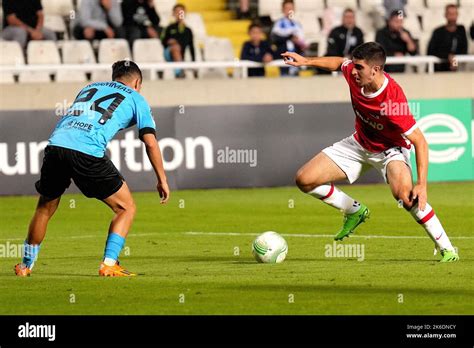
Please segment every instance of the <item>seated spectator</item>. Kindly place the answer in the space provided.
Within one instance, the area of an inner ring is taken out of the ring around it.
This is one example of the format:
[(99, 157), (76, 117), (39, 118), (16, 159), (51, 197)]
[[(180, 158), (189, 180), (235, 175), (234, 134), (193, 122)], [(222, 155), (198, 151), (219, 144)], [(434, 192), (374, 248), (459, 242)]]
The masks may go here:
[(128, 40), (131, 47), (136, 39), (147, 38), (159, 38), (161, 31), (159, 25), (160, 19), (154, 7), (154, 0), (123, 0), (122, 4), (123, 22), (126, 39)]
[(328, 37), (328, 47), (326, 56), (331, 56), (350, 57), (351, 54), (354, 48), (358, 46), (364, 42), (364, 36), (361, 30), (356, 25), (354, 10), (348, 8), (344, 10), (342, 20), (342, 25), (332, 29)]
[(385, 17), (388, 21), (390, 15), (394, 12), (398, 12), (400, 14), (406, 15), (406, 11), (405, 8), (407, 4), (407, 0), (384, 0), (385, 16)]
[[(284, 0), (282, 4), (282, 11), (284, 16), (276, 21), (271, 31), (271, 37), (272, 41), (276, 46), (276, 56), (280, 57), (281, 53), (288, 52), (295, 52), (299, 54), (303, 53), (307, 46), (304, 39), (304, 35), (302, 27), (298, 22), (294, 20), (295, 10), (294, 4), (292, 0)], [(293, 67), (288, 68), (280, 68), (281, 75), (298, 75), (298, 69)]]
[[(273, 52), (271, 48), (269, 43), (263, 39), (263, 31), (260, 25), (256, 24), (249, 25), (248, 33), (251, 40), (245, 42), (242, 49), (241, 56), (240, 60), (246, 60), (263, 63), (270, 63), (273, 59)], [(265, 72), (264, 68), (250, 68), (248, 74), (249, 77), (260, 76), (258, 77), (265, 76)]]
[(86, 1), (81, 1), (77, 20), (79, 21), (74, 28), (73, 33), (76, 39), (98, 40), (106, 38), (123, 38), (124, 34), (122, 26), (123, 20), (120, 4), (118, 0), (88, 0)]
[(17, 41), (25, 50), (28, 40), (56, 40), (56, 33), (43, 27), (44, 19), (43, 8), (40, 0), (3, 0), (2, 7), (3, 5), (4, 21), (2, 35), (2, 40)]
[[(407, 30), (403, 28), (403, 14), (400, 14), (399, 11), (393, 11), (391, 14), (386, 27), (376, 32), (376, 41), (383, 46), (386, 52), (387, 56), (405, 56), (406, 54), (415, 55), (417, 51), (417, 45)], [(385, 71), (390, 72), (405, 72), (405, 64), (398, 64), (396, 65), (388, 65), (385, 67)]]
[(458, 69), (454, 59), (456, 54), (467, 54), (467, 40), (466, 31), (463, 25), (457, 25), (458, 13), (458, 9), (456, 5), (452, 4), (445, 7), (445, 16), (448, 23), (434, 30), (428, 46), (428, 55), (433, 55), (443, 59), (447, 59), (447, 62), (439, 64), (435, 64), (435, 71), (454, 71)]
[[(184, 60), (186, 49), (190, 49), (191, 56), (193, 62), (195, 59), (194, 40), (192, 31), (185, 23), (185, 6), (181, 4), (176, 4), (173, 8), (173, 15), (176, 22), (168, 26), (162, 33), (162, 42), (165, 49), (165, 60), (170, 61), (178, 62)], [(184, 73), (180, 68), (175, 71), (176, 76), (180, 78), (184, 77)]]
[(239, 0), (239, 7), (237, 11), (237, 18), (240, 19), (247, 19), (251, 18), (250, 7), (250, 0)]

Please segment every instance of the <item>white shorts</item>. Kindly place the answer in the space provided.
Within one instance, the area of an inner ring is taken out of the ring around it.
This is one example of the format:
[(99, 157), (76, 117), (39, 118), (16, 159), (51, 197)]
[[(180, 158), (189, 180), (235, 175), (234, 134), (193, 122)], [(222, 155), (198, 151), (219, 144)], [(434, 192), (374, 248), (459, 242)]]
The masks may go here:
[(379, 153), (375, 153), (368, 151), (357, 142), (353, 135), (352, 135), (322, 150), (329, 157), (344, 171), (350, 183), (354, 182), (366, 171), (372, 167), (376, 169), (383, 177), (386, 183), (388, 181), (386, 175), (386, 169), (388, 164), (392, 161), (403, 161), (409, 167), (411, 173), (410, 150), (403, 147), (394, 147)]

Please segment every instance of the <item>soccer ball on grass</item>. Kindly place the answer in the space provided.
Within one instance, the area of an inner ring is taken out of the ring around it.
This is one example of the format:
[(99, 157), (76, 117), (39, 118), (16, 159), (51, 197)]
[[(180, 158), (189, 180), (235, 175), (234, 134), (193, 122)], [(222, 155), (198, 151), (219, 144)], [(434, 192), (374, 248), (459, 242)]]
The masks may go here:
[(283, 262), (286, 257), (288, 251), (288, 247), (287, 243), (283, 237), (277, 233), (272, 231), (268, 231), (258, 236), (254, 241), (252, 245), (252, 252), (256, 260), (261, 263), (279, 263)]

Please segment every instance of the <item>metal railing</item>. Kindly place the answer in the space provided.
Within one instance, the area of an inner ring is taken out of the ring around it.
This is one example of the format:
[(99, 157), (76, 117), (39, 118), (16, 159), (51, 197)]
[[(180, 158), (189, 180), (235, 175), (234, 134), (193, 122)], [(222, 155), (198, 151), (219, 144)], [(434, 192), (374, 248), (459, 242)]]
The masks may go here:
[[(237, 59), (233, 61), (217, 61), (195, 62), (174, 62), (152, 63), (145, 63), (139, 64), (141, 69), (151, 73), (151, 80), (157, 80), (157, 72), (162, 72), (167, 70), (184, 69), (198, 70), (201, 69), (221, 69), (232, 68), (241, 73), (234, 75), (243, 78), (248, 78), (248, 68), (257, 68), (267, 66), (284, 67), (288, 67), (283, 60), (276, 60), (266, 64), (249, 61), (242, 61)], [(98, 71), (103, 71), (110, 72), (111, 64), (55, 64), (51, 65), (47, 64), (43, 65), (6, 65), (0, 66), (0, 73), (7, 73), (18, 74), (22, 72), (47, 72), (51, 74), (55, 74), (59, 71), (80, 71), (86, 73), (92, 73)], [(435, 56), (405, 56), (403, 57), (388, 57), (385, 65), (403, 64), (420, 67), (424, 65), (429, 74), (434, 74), (434, 65), (445, 61)], [(457, 63), (474, 63), (474, 55), (456, 55)], [(420, 70), (425, 72), (425, 69)]]

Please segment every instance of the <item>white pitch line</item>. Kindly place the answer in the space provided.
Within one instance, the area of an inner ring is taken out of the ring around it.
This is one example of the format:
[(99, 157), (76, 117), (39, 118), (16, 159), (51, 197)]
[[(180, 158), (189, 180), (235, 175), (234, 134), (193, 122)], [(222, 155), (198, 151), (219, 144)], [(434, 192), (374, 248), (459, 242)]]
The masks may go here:
[[(398, 236), (376, 235), (355, 235), (351, 234), (350, 238), (378, 239), (423, 239), (430, 238), (427, 236)], [(183, 234), (192, 235), (207, 235), (238, 236), (256, 236), (260, 233), (249, 233), (227, 232), (186, 232)], [(315, 238), (331, 238), (335, 235), (323, 234), (281, 234), (282, 236), (287, 237)], [(459, 236), (457, 237), (450, 237), (450, 239), (474, 239), (474, 236)]]
[[(375, 239), (423, 239), (430, 238), (427, 236), (411, 236), (377, 235), (351, 235), (350, 238)], [(185, 235), (191, 235), (230, 236), (257, 236), (261, 233), (251, 233), (229, 232), (199, 232), (192, 231), (188, 232), (181, 232)], [(66, 236), (53, 236), (49, 238), (50, 240), (65, 239), (85, 239), (106, 237), (105, 233), (102, 235), (88, 235)], [(335, 235), (325, 234), (281, 234), (282, 236), (287, 237), (312, 238), (331, 238)], [(158, 236), (166, 234), (175, 234), (175, 232), (138, 233), (131, 232), (127, 237), (135, 237)], [(0, 238), (1, 241), (24, 241), (24, 238)], [(458, 236), (456, 237), (450, 237), (450, 239), (474, 239), (474, 236)]]

